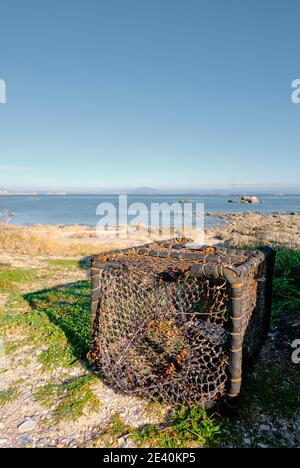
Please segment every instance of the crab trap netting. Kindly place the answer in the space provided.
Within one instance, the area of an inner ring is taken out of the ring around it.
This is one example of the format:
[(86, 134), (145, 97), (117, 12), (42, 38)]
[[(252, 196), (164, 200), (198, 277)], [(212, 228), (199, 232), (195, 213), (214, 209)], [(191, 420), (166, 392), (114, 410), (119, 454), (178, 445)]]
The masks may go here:
[(267, 249), (254, 252), (229, 251), (209, 247), (201, 249), (186, 247), (186, 238), (170, 242), (161, 242), (137, 248), (111, 252), (94, 259), (92, 265), (92, 282), (91, 347), (89, 358), (94, 368), (102, 373), (117, 390), (125, 393), (181, 405), (204, 404), (227, 394), (234, 396), (239, 392), (242, 366), (242, 350), (246, 361), (258, 351), (267, 328), (270, 304), (269, 298), (272, 270), (272, 251)]

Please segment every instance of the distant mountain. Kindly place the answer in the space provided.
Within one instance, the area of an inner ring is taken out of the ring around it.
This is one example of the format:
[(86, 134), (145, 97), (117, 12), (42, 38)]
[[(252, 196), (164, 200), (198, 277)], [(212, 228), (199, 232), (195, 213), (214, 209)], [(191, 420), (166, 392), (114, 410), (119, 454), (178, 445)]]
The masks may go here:
[(140, 188), (131, 189), (126, 192), (129, 194), (144, 194), (142, 195), (149, 194), (157, 194), (161, 193), (161, 191), (148, 187), (138, 187)]

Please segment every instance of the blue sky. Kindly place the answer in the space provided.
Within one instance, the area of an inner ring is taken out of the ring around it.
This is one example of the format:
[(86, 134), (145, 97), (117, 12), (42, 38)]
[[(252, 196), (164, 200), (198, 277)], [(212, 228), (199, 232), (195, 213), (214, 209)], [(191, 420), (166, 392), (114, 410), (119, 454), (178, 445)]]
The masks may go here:
[(102, 191), (107, 189), (146, 186), (168, 189), (244, 188), (250, 186), (254, 190), (280, 188), (300, 191), (300, 106), (291, 103), (291, 82), (300, 77), (299, 30), (300, 1), (234, 0), (220, 1), (196, 0), (80, 0), (8, 1), (1, 2), (0, 55), (0, 78), (5, 80), (7, 88), (7, 104), (0, 104), (0, 188), (29, 190), (44, 189)]

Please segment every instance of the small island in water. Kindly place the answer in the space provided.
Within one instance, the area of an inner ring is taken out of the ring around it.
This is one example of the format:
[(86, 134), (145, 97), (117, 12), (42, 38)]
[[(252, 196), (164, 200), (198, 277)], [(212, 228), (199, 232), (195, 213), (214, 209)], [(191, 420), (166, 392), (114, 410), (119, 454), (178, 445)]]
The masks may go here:
[(44, 195), (63, 196), (67, 194), (66, 192), (47, 192), (43, 193), (35, 192), (12, 192), (5, 190), (1, 190), (0, 188), (0, 196), (31, 196)]

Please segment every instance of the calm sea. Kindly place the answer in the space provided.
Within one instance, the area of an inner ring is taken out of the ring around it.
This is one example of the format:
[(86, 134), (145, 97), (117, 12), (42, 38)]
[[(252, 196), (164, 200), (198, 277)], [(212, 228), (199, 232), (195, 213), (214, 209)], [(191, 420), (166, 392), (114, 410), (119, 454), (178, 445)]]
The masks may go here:
[[(96, 209), (99, 204), (105, 202), (112, 202), (116, 207), (118, 213), (118, 195), (77, 195), (73, 194), (62, 196), (55, 195), (17, 196), (0, 196), (0, 214), (7, 210), (14, 213), (11, 223), (23, 225), (44, 224), (58, 224), (71, 225), (75, 224), (95, 226), (101, 217), (96, 215)], [(205, 212), (215, 212), (252, 211), (269, 213), (272, 212), (300, 212), (300, 196), (291, 195), (283, 196), (257, 195), (263, 200), (263, 204), (252, 204), (228, 203), (229, 199), (238, 200), (239, 196), (180, 194), (164, 195), (128, 195), (128, 205), (135, 203), (144, 203), (150, 211), (151, 203), (172, 203), (181, 200), (191, 200), (195, 203), (204, 203)], [(222, 222), (217, 217), (211, 216), (205, 216), (205, 228)]]

